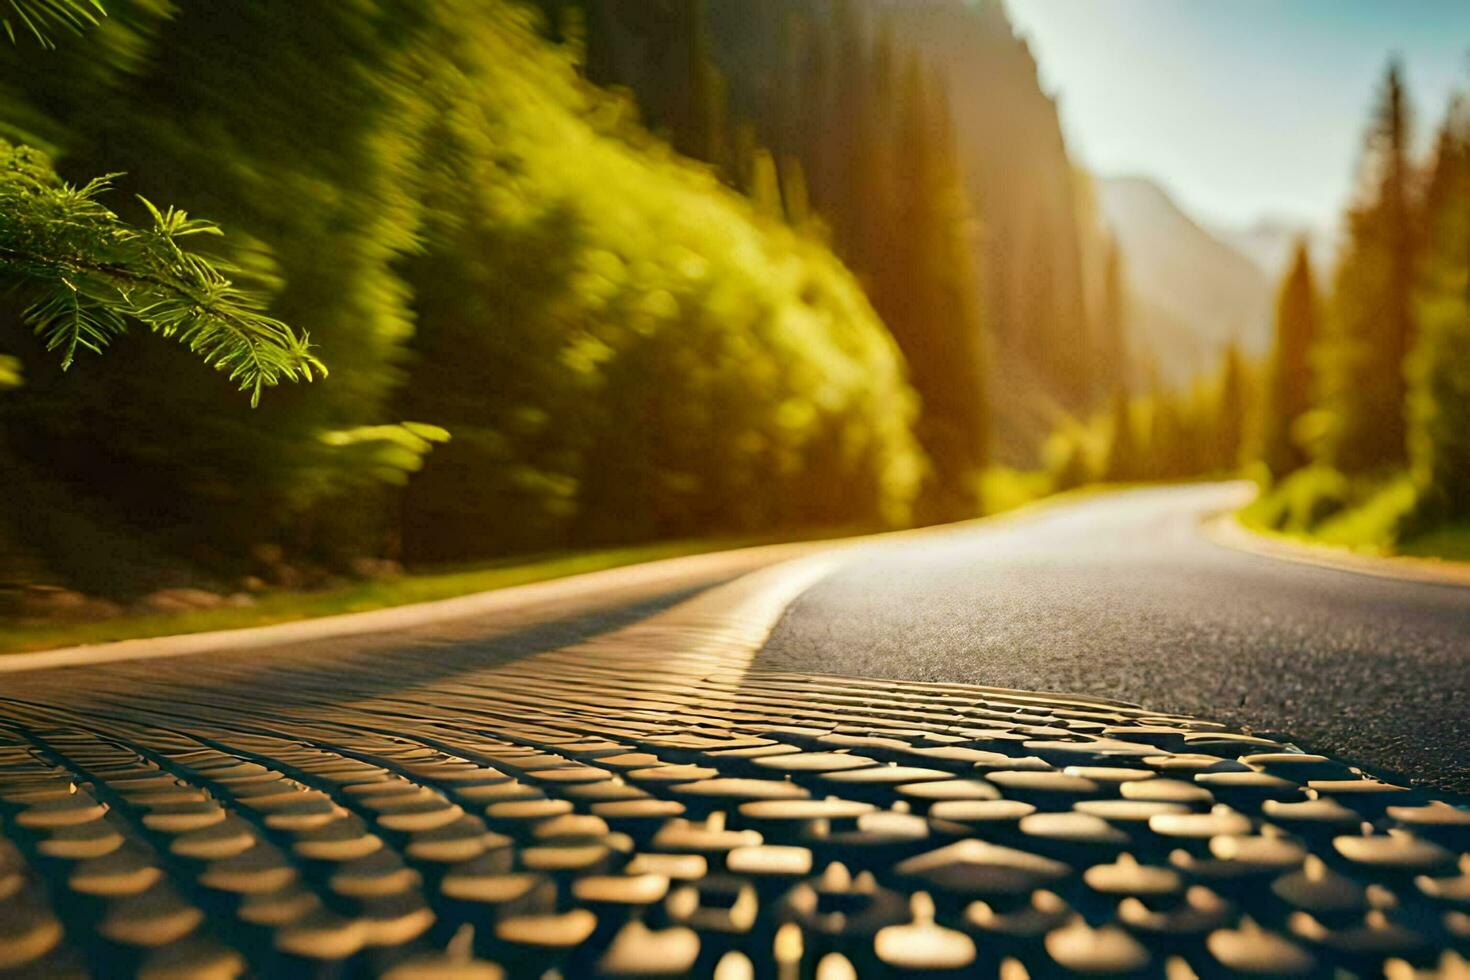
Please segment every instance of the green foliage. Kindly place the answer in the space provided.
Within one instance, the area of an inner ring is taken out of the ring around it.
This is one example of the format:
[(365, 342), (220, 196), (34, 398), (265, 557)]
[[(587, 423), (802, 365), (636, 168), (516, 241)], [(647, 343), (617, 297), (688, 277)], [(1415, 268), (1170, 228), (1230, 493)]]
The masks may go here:
[(1011, 510), (1048, 496), (1054, 489), (1052, 476), (1045, 469), (1028, 471), (1008, 467), (994, 466), (983, 471), (980, 478), (980, 496), (985, 514), (1000, 513)]
[(1298, 420), (1310, 410), (1314, 383), (1311, 361), (1313, 347), (1318, 339), (1318, 298), (1306, 243), (1302, 241), (1297, 244), (1291, 267), (1282, 281), (1278, 292), (1274, 324), (1275, 338), (1263, 408), (1258, 455), (1275, 479), (1283, 478), (1308, 462), (1307, 453), (1295, 436)]
[(1411, 470), (1424, 495), (1426, 505), (1444, 519), (1463, 520), (1470, 516), (1470, 187), (1470, 100), (1453, 105), (1441, 133), (1424, 207), (1428, 241), (1418, 308), (1420, 327), (1419, 341), (1410, 361), (1411, 392), (1409, 397)]
[(27, 32), (44, 48), (54, 48), (52, 35), (59, 32), (77, 33), (98, 24), (100, 18), (106, 16), (106, 10), (99, 0), (0, 0), (0, 27), (12, 43), (17, 42), (17, 29)]
[(1396, 553), (1407, 556), (1428, 557), (1461, 562), (1470, 562), (1470, 522), (1460, 521), (1446, 524), (1440, 524), (1416, 534), (1396, 547)]
[(1329, 309), (1328, 329), (1317, 355), (1323, 386), (1320, 402), (1322, 437), (1315, 448), (1318, 460), (1353, 474), (1403, 464), (1406, 454), (1405, 415), (1406, 361), (1415, 331), (1412, 299), (1418, 255), (1412, 195), (1413, 175), (1409, 158), (1409, 108), (1396, 63), (1388, 69), (1360, 167), (1357, 200), (1347, 215), (1347, 242), (1336, 273)]
[(406, 485), (410, 475), (422, 468), (425, 457), (435, 445), (450, 442), (450, 432), (442, 427), (416, 422), (404, 422), (396, 424), (362, 426), (325, 432), (320, 437), (324, 444), (335, 449), (351, 449), (361, 454), (364, 461), (362, 467), (377, 479), (389, 484)]
[(261, 297), (237, 287), (227, 276), (238, 271), (229, 264), (186, 250), (180, 240), (199, 235), (220, 235), (219, 227), (172, 208), (161, 211), (142, 198), (152, 225), (140, 228), (126, 224), (97, 198), (110, 187), (110, 178), (96, 178), (77, 188), (60, 180), (44, 153), (0, 142), (0, 277), (20, 286), (30, 302), (23, 315), (49, 351), (58, 352), (63, 371), (71, 366), (80, 348), (98, 353), (132, 321), (179, 342), (250, 394), (252, 405), (258, 403), (261, 387), (326, 375), (325, 367), (310, 351), (306, 336), (297, 337), (284, 323), (265, 314)]
[(1111, 387), (1127, 387), (1129, 362), (1127, 295), (1124, 279), (1124, 256), (1115, 236), (1107, 234), (1102, 259), (1102, 300), (1095, 331), (1093, 356), (1095, 389), (1103, 394)]
[[(916, 432), (931, 463), (920, 505), (921, 521), (968, 516), (976, 512), (975, 477), (988, 460), (991, 428), (985, 390), (986, 342), (976, 257), (981, 247), (942, 79), (879, 25), (865, 23), (860, 3), (731, 3), (726, 0), (574, 0), (597, 29), (588, 32), (588, 74), (596, 80), (631, 86), (654, 125), (670, 128), (676, 146), (714, 165), (731, 183), (746, 189), (763, 213), (777, 214), (781, 195), (788, 223), (813, 235), (829, 231), (834, 248), (859, 276), (879, 315), (900, 346), (922, 405)], [(725, 134), (710, 140), (705, 122), (723, 119)], [(728, 84), (707, 84), (728, 66)], [(687, 107), (708, 101), (708, 110), (691, 115)]]
[(1048, 467), (1059, 491), (1097, 481), (1124, 483), (1146, 480), (1171, 480), (1213, 475), (1229, 475), (1238, 472), (1252, 387), (1248, 369), (1233, 346), (1226, 349), (1219, 372), (1184, 390), (1169, 390), (1153, 382), (1146, 394), (1130, 395), (1125, 389), (1116, 387), (1107, 412), (1096, 414), (1082, 422), (1068, 420), (1054, 432), (1048, 446)]
[(1102, 477), (1109, 482), (1128, 482), (1142, 477), (1145, 464), (1132, 402), (1126, 392), (1120, 389), (1114, 395), (1111, 408), (1107, 452)]
[[(277, 392), (253, 412), (210, 372), (187, 372), (188, 357), (169, 345), (113, 338), (107, 371), (60, 374), (41, 343), (20, 342), (14, 352), (24, 363), (28, 387), (0, 403), (0, 424), (17, 452), (51, 467), (82, 494), (103, 496), (123, 513), (147, 514), (157, 542), (211, 565), (232, 560), (258, 540), (281, 542), (318, 557), (384, 547), (391, 500), (379, 489), (380, 461), (360, 447), (328, 446), (322, 433), (390, 423), (389, 398), (402, 377), (398, 363), (413, 321), (408, 294), (392, 266), (414, 247), (417, 218), (411, 152), (423, 132), (406, 65), (409, 50), (430, 43), (421, 5), (382, 0), (353, 4), (304, 5), (277, 0), (176, 5), (149, 0), (112, 0), (108, 19), (84, 38), (56, 37), (57, 50), (36, 55), (0, 50), (0, 114), (53, 147), (62, 175), (118, 171), (118, 220), (149, 229), (157, 221), (137, 198), (163, 199), (218, 220), (231, 234), (217, 241), (231, 263), (270, 288), (269, 308), (245, 312), (286, 324), (330, 354), (330, 382)], [(204, 282), (217, 299), (234, 299), (215, 282)]]
[(1397, 552), (1399, 543), (1420, 533), (1424, 528), (1421, 490), (1406, 473), (1384, 478), (1346, 475), (1332, 468), (1316, 464), (1299, 469), (1248, 506), (1240, 515), (1248, 526), (1285, 533), (1324, 544), (1381, 554)]
[(955, 162), (949, 107), (942, 92), (925, 85), (918, 62), (910, 62), (903, 81), (896, 143), (893, 150), (892, 229), (903, 229), (880, 249), (875, 242), (874, 277), (878, 307), (909, 363), (910, 376), (923, 404), (917, 433), (934, 466), (935, 480), (927, 501), (930, 519), (943, 520), (974, 515), (977, 505), (970, 487), (988, 459), (989, 433), (985, 377), (985, 341), (978, 290), (971, 265), (973, 238), (969, 210)]
[(411, 380), (401, 394), (401, 413), (442, 423), (456, 435), (408, 486), (404, 540), (409, 556), (445, 558), (505, 548), (543, 547), (570, 540), (612, 540), (846, 520), (905, 521), (920, 465), (908, 429), (914, 410), (897, 355), (856, 283), (819, 243), (756, 211), (706, 171), (676, 159), (607, 112), (607, 99), (581, 83), (568, 59), (535, 49), (528, 20), (507, 11), (469, 26), (452, 52), (455, 71), (441, 73), (427, 93), (437, 122), (426, 177), (429, 205), (424, 254), (404, 266), (419, 316)]
[[(125, 522), (147, 514), (149, 543), (203, 566), (235, 573), (253, 544), (282, 545), (292, 561), (338, 567), (364, 552), (400, 557), (475, 556), (580, 543), (849, 522), (905, 523), (925, 465), (912, 433), (916, 405), (898, 352), (857, 283), (827, 249), (807, 208), (801, 167), (746, 146), (747, 159), (731, 160), (720, 79), (701, 50), (698, 4), (663, 4), (656, 10), (696, 18), (663, 26), (671, 80), (694, 78), (694, 90), (668, 85), (669, 105), (642, 107), (682, 146), (713, 160), (721, 172), (689, 163), (630, 119), (630, 100), (589, 87), (572, 55), (605, 56), (597, 19), (563, 21), (575, 43), (557, 50), (520, 6), (498, 0), (386, 0), (304, 5), (287, 0), (215, 0), (202, 4), (110, 0), (108, 20), (82, 42), (58, 34), (56, 51), (31, 59), (0, 50), (0, 118), (52, 148), (64, 175), (123, 170), (116, 221), (161, 244), (203, 229), (178, 212), (151, 213), (134, 198), (164, 198), (221, 219), (229, 263), (270, 288), (268, 310), (212, 279), (203, 313), (224, 309), (295, 327), (331, 352), (332, 379), (308, 392), (280, 391), (253, 413), (206, 372), (181, 372), (185, 353), (114, 334), (104, 312), (68, 318), (43, 305), (44, 336), (17, 338), (27, 388), (0, 401), (0, 433), (18, 456)], [(109, 368), (79, 383), (44, 349), (97, 346), (110, 339)], [(203, 345), (203, 336), (151, 299), (158, 327)], [(760, 200), (754, 208), (720, 181), (740, 169)], [(231, 349), (203, 350), (233, 372)], [(174, 257), (182, 272), (204, 274), (192, 259)]]
[(1043, 454), (1045, 471), (1048, 475), (1052, 491), (1059, 492), (1074, 489), (1103, 479), (1102, 464), (1098, 461), (1097, 434), (1073, 422), (1054, 431), (1047, 441)]
[(1359, 199), (1349, 214), (1349, 242), (1335, 280), (1327, 334), (1317, 340), (1314, 365), (1304, 365), (1300, 353), (1310, 312), (1310, 280), (1303, 254), (1283, 287), (1279, 309), (1277, 363), (1272, 380), (1274, 400), (1300, 410), (1305, 366), (1316, 368), (1319, 379), (1314, 406), (1293, 420), (1278, 409), (1266, 419), (1266, 459), (1279, 474), (1286, 442), (1311, 446), (1320, 463), (1298, 470), (1247, 509), (1245, 517), (1255, 523), (1329, 544), (1381, 552), (1399, 550), (1412, 541), (1432, 540), (1435, 525), (1462, 523), (1470, 513), (1470, 212), (1470, 117), (1462, 100), (1451, 104), (1427, 175), (1415, 174), (1407, 154), (1407, 109), (1395, 67), (1388, 78), (1364, 160)]
[(1377, 483), (1361, 481), (1355, 486), (1349, 503), (1336, 513), (1321, 520), (1313, 529), (1313, 537), (1323, 543), (1379, 553), (1390, 553), (1398, 542), (1420, 528), (1420, 490), (1406, 474), (1399, 474), (1391, 478)]
[(1270, 528), (1290, 532), (1309, 532), (1323, 521), (1343, 511), (1350, 504), (1351, 486), (1348, 478), (1335, 469), (1320, 465), (1313, 465), (1298, 470), (1281, 482), (1272, 492), (1253, 504), (1247, 516)]
[(1248, 414), (1248, 397), (1246, 371), (1238, 348), (1232, 343), (1226, 350), (1220, 378), (1220, 388), (1213, 426), (1215, 439), (1214, 466), (1221, 472), (1232, 473), (1240, 466), (1246, 436), (1245, 427)]

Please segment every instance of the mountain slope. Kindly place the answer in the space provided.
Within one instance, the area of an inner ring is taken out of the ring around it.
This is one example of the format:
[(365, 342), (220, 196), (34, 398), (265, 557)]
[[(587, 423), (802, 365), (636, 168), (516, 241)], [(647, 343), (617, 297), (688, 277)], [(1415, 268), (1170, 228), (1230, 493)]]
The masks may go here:
[(1134, 350), (1149, 351), (1163, 380), (1180, 383), (1215, 367), (1220, 351), (1233, 340), (1248, 354), (1264, 354), (1270, 343), (1271, 280), (1257, 263), (1210, 233), (1187, 215), (1159, 185), (1143, 177), (1099, 179), (1097, 186), (1100, 209), (1124, 249)]
[(1213, 227), (1211, 233), (1257, 264), (1273, 283), (1284, 276), (1297, 242), (1304, 237), (1307, 241), (1311, 260), (1319, 275), (1329, 269), (1335, 248), (1334, 235), (1329, 232), (1287, 220), (1267, 217), (1248, 226), (1235, 228)]

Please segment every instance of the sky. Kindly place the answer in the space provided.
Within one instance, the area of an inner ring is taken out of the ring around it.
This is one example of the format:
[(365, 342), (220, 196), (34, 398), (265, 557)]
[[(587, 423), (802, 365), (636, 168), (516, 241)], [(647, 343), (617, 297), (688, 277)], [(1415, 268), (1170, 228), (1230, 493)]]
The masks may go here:
[(1374, 98), (1391, 55), (1402, 57), (1420, 145), (1428, 146), (1455, 86), (1470, 83), (1470, 0), (1005, 0), (1017, 32), (1028, 38), (1046, 90), (1057, 97), (1069, 150), (1087, 168), (1103, 176), (1148, 175), (1164, 186), (1187, 211), (1216, 226), (1245, 227), (1262, 218), (1283, 219), (1325, 230), (1333, 225), (1346, 199)]

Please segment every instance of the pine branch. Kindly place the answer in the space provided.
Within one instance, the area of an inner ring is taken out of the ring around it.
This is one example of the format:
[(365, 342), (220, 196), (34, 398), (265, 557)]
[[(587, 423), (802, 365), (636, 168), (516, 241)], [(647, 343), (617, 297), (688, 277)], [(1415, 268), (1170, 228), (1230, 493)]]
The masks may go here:
[(266, 314), (260, 297), (233, 284), (234, 267), (183, 248), (179, 241), (193, 236), (222, 234), (217, 226), (170, 207), (161, 209), (140, 197), (152, 220), (151, 228), (130, 226), (97, 201), (111, 187), (111, 177), (98, 177), (79, 187), (61, 182), (43, 153), (0, 141), (0, 274), (35, 295), (23, 316), (50, 351), (60, 351), (62, 369), (70, 368), (79, 349), (99, 353), (134, 320), (161, 336), (176, 340), (238, 385), (257, 405), (262, 388), (288, 381), (310, 381), (327, 370), (312, 353), (308, 338)]
[(17, 43), (17, 26), (30, 33), (44, 49), (54, 48), (53, 34), (58, 32), (81, 33), (84, 29), (97, 25), (106, 12), (100, 0), (0, 0), (0, 11), (9, 10), (9, 16), (0, 15), (0, 27), (12, 43)]

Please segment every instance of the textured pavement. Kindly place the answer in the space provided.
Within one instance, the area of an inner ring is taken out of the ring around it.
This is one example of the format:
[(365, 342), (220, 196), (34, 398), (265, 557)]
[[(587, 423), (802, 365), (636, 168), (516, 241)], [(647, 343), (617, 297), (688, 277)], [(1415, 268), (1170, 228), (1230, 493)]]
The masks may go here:
[(872, 549), (801, 597), (789, 610), (758, 660), (759, 667), (1059, 691), (1114, 698), (1288, 735), (1298, 744), (1438, 789), (1470, 794), (1470, 588), (1394, 581), (1236, 552), (1206, 540), (1197, 527), (1203, 517), (1239, 499), (1240, 484), (1213, 484), (1149, 489), (1084, 498), (1013, 523), (979, 524)]

